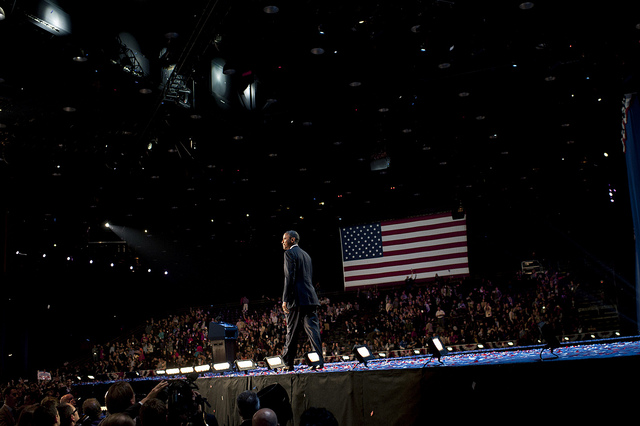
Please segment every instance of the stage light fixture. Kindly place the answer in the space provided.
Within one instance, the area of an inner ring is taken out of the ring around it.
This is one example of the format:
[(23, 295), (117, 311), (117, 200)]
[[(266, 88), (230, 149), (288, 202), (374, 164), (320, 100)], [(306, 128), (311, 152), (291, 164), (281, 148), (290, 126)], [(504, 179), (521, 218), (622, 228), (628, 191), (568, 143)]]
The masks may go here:
[(444, 346), (438, 337), (433, 337), (428, 340), (427, 344), (429, 351), (432, 355), (429, 361), (435, 358), (442, 364), (441, 357), (448, 354), (448, 350)]
[(222, 373), (231, 371), (233, 369), (233, 365), (231, 363), (227, 362), (220, 362), (222, 363), (217, 363), (213, 364), (213, 371), (217, 373)]
[(236, 368), (240, 371), (246, 371), (255, 369), (257, 367), (256, 363), (252, 360), (236, 360), (235, 362)]
[(199, 373), (206, 372), (211, 370), (211, 366), (208, 364), (202, 364), (204, 365), (199, 365), (194, 367), (194, 371)]
[(305, 354), (305, 358), (306, 362), (307, 365), (313, 368), (315, 368), (320, 365), (322, 364), (320, 355), (316, 352), (312, 351)]
[(167, 374), (166, 371), (167, 370), (161, 369), (157, 370), (155, 370), (155, 375), (157, 376), (161, 376)]
[(265, 358), (265, 362), (266, 362), (269, 369), (272, 370), (285, 367), (284, 359), (280, 356), (270, 356)]
[(181, 367), (180, 369), (180, 373), (183, 374), (189, 374), (194, 372), (194, 368), (192, 367)]
[(165, 372), (168, 375), (173, 375), (181, 373), (179, 368), (168, 368), (170, 369), (166, 369)]
[(367, 361), (374, 359), (374, 356), (370, 350), (367, 345), (355, 345), (353, 349), (354, 354), (359, 363), (363, 363), (367, 367)]

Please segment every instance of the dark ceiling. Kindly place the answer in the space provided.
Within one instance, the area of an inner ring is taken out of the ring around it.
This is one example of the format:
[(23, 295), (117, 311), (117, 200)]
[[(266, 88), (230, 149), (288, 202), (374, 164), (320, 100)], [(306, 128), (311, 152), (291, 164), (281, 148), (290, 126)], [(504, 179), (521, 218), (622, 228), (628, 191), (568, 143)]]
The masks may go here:
[[(448, 210), (462, 205), (467, 212), (471, 269), (482, 271), (504, 259), (511, 268), (532, 252), (559, 259), (587, 253), (607, 265), (616, 260), (612, 246), (628, 254), (632, 235), (625, 164), (620, 137), (622, 95), (637, 91), (640, 9), (634, 2), (508, 1), (208, 1), (113, 0), (109, 2), (0, 0), (7, 19), (1, 20), (0, 117), (2, 200), (6, 210), (4, 275), (12, 277), (53, 268), (70, 274), (68, 256), (77, 264), (115, 262), (126, 269), (165, 271), (192, 282), (241, 286), (280, 284), (281, 268), (280, 238), (284, 230), (296, 228), (319, 265), (317, 269), (329, 288), (341, 288), (339, 226)], [(39, 3), (48, 7), (41, 20), (51, 19), (52, 10), (68, 14), (70, 31), (53, 33), (37, 25)], [(225, 60), (226, 103), (212, 91), (212, 61)], [(239, 97), (247, 87), (255, 87), (249, 105)], [(389, 168), (374, 171), (371, 164), (389, 158)], [(121, 229), (117, 234), (102, 227), (106, 221)], [(170, 79), (163, 82), (163, 69), (174, 66)], [(124, 255), (119, 244), (95, 242), (127, 240)]]

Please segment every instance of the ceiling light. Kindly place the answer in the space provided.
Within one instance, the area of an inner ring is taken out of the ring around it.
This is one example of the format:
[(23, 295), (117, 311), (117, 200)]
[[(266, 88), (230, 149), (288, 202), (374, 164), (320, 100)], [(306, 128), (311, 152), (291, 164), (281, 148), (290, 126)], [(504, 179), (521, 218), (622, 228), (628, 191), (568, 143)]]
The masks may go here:
[(520, 4), (519, 7), (522, 10), (529, 10), (533, 8), (534, 4), (533, 2), (524, 2)]
[(268, 5), (270, 6), (266, 6), (263, 8), (263, 12), (267, 14), (274, 14), (279, 12), (279, 8), (278, 7), (273, 5)]
[(312, 50), (311, 48), (311, 53), (315, 55), (319, 55), (324, 54), (324, 49), (322, 48), (313, 48)]
[(0, 8), (0, 21), (5, 19), (6, 17), (6, 15), (3, 9), (2, 8), (1, 6)]

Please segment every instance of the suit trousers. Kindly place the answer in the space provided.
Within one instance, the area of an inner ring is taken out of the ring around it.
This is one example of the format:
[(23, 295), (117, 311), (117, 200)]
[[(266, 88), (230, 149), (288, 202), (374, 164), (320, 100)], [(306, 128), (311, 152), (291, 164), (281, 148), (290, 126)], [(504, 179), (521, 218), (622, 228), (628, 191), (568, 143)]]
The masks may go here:
[(299, 337), (303, 330), (306, 334), (313, 350), (318, 353), (323, 364), (319, 319), (317, 313), (317, 306), (313, 305), (309, 306), (300, 306), (291, 308), (286, 316), (287, 326), (287, 333), (282, 356), (284, 361), (287, 366), (293, 366), (297, 351)]

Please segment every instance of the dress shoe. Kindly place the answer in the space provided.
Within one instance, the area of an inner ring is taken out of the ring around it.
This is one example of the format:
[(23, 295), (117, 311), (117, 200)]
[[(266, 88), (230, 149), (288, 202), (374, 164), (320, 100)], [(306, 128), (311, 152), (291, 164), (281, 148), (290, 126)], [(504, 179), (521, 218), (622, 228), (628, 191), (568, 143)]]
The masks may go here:
[(314, 371), (319, 370), (324, 368), (324, 365), (322, 364), (320, 365), (315, 365), (310, 368), (311, 371)]

